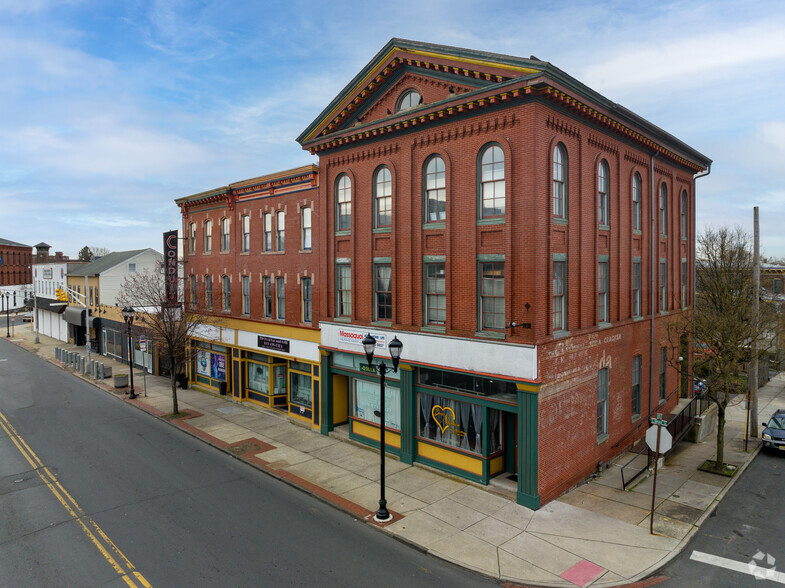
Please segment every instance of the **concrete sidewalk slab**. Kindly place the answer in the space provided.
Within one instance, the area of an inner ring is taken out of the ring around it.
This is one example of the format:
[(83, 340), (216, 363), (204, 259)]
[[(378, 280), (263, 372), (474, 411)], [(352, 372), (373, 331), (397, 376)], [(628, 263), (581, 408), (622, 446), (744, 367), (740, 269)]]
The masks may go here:
[[(734, 480), (696, 470), (705, 460), (714, 458), (716, 437), (712, 436), (697, 444), (681, 442), (666, 458), (658, 473), (653, 536), (648, 532), (653, 478), (646, 473), (628, 490), (622, 490), (622, 468), (634, 455), (626, 454), (595, 477), (535, 511), (519, 505), (505, 487), (486, 488), (422, 466), (407, 464), (388, 456), (385, 462), (387, 507), (394, 515), (392, 523), (374, 524), (371, 516), (378, 508), (380, 467), (378, 451), (351, 441), (344, 426), (325, 437), (279, 411), (190, 388), (177, 390), (180, 410), (192, 418), (173, 419), (169, 422), (223, 450), (233, 452), (252, 464), (429, 553), (507, 582), (559, 586), (612, 586), (643, 579), (679, 551), (726, 492)], [(120, 400), (160, 417), (172, 410), (170, 379), (147, 375), (147, 394), (135, 400), (106, 384), (75, 373)], [(743, 451), (745, 414), (743, 399), (735, 399), (727, 414), (725, 460), (743, 467), (756, 455), (760, 440), (750, 439), (750, 451)], [(37, 346), (32, 332), (19, 329), (17, 344), (74, 374), (73, 370), (54, 360), (54, 345), (79, 352), (84, 351), (43, 336)], [(775, 408), (785, 408), (785, 373), (759, 389), (759, 418), (764, 421)], [(116, 372), (127, 367), (108, 357), (100, 358)]]

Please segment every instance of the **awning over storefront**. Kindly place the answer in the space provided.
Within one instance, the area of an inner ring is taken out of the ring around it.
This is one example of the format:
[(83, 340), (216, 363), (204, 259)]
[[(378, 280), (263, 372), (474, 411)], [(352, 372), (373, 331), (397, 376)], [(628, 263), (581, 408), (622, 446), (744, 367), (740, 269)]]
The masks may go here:
[(85, 312), (85, 308), (71, 307), (66, 307), (64, 314), (64, 319), (70, 324), (81, 326), (85, 326), (84, 320)]
[(29, 302), (30, 306), (36, 307), (40, 310), (44, 310), (56, 313), (62, 313), (68, 305), (67, 302), (59, 301), (39, 296), (34, 304), (32, 300)]

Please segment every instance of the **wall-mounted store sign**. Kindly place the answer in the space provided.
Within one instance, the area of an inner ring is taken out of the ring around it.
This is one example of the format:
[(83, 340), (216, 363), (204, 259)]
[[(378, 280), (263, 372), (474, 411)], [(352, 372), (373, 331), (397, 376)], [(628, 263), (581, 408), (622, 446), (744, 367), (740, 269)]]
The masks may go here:
[(281, 352), (290, 353), (290, 341), (288, 340), (263, 336), (257, 336), (257, 346), (260, 348)]
[(43, 279), (52, 279), (53, 277), (53, 272), (52, 268), (44, 268), (43, 271)]
[[(338, 334), (338, 338), (339, 342), (360, 346), (362, 346), (362, 341), (368, 333), (361, 331), (356, 331), (345, 329), (339, 329)], [(385, 349), (387, 345), (387, 337), (385, 334), (371, 333), (371, 335), (376, 341), (376, 348)]]

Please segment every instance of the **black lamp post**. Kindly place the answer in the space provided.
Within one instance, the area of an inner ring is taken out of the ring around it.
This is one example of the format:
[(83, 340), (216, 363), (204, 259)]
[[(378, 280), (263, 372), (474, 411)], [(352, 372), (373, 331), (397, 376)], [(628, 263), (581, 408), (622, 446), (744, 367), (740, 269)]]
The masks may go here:
[[(390, 368), (383, 362), (376, 366), (372, 364), (376, 345), (376, 341), (369, 333), (362, 342), (366, 355), (368, 366), (380, 375), (380, 411), (379, 415), (380, 421), (380, 451), (381, 459), (380, 474), (380, 493), (379, 508), (373, 519), (379, 522), (388, 522), (392, 517), (386, 507), (387, 502), (385, 498), (385, 432), (386, 420), (385, 397), (385, 377)], [(392, 371), (396, 373), (403, 345), (395, 336), (388, 346), (393, 365)]]
[[(10, 339), (10, 321), (9, 317), (10, 305), (10, 292), (6, 292), (4, 296), (5, 296), (5, 304), (7, 328), (7, 333), (6, 337)], [(0, 294), (0, 298), (2, 297)]]
[(128, 338), (129, 360), (130, 384), (130, 390), (129, 399), (134, 399), (138, 396), (135, 393), (133, 379), (133, 349), (131, 335), (131, 329), (136, 311), (131, 307), (124, 307), (122, 310), (122, 315), (127, 327)]

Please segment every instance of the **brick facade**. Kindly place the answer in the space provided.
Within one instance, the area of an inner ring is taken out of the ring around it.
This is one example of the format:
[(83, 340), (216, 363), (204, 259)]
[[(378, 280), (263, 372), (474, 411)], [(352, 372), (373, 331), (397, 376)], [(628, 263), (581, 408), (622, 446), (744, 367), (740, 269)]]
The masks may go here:
[(0, 286), (7, 286), (28, 285), (32, 283), (32, 247), (0, 238), (0, 276)]
[[(318, 157), (321, 177), (318, 198), (322, 244), (319, 266), (332, 270), (338, 263), (351, 265), (351, 315), (339, 316), (336, 272), (328, 271), (321, 282), (320, 315), (323, 321), (344, 321), (365, 329), (379, 325), (401, 336), (428, 333), (467, 341), (493, 341), (505, 350), (511, 345), (536, 350), (536, 369), (480, 372), (538, 386), (536, 431), (519, 431), (517, 439), (536, 438), (534, 453), (519, 463), (519, 468), (537, 466), (530, 474), (542, 502), (558, 496), (643, 435), (651, 413), (668, 413), (677, 403), (679, 375), (674, 360), (681, 352), (666, 340), (665, 324), (692, 306), (694, 247), (695, 176), (707, 169), (711, 161), (653, 125), (603, 98), (547, 63), (393, 39), (297, 140)], [(504, 213), (484, 218), (480, 207), (483, 152), (497, 145), (503, 154)], [(443, 325), (429, 325), (426, 316), (426, 261), (444, 260), (447, 311)], [(503, 267), (503, 324), (485, 325), (482, 275), (484, 262)], [(444, 161), (445, 219), (428, 218), (426, 167), (435, 155)], [(392, 223), (389, 229), (374, 228), (375, 173), (384, 165), (392, 177)], [(379, 322), (374, 285), (374, 263), (391, 263), (392, 318)], [(554, 332), (554, 261), (566, 262), (566, 325)], [(566, 219), (554, 216), (554, 149), (559, 145), (565, 156)], [(351, 223), (338, 228), (338, 181), (345, 175), (351, 182)], [(598, 434), (598, 371), (608, 369), (607, 433)], [(641, 355), (639, 415), (631, 413), (632, 357)], [(599, 316), (598, 263), (608, 263), (607, 316)], [(640, 263), (640, 314), (633, 316), (633, 263)], [(633, 183), (636, 173), (641, 182), (640, 223), (633, 228)], [(412, 109), (396, 110), (405, 92), (413, 90), (423, 99)], [(412, 365), (434, 365), (427, 352), (404, 357)], [(607, 192), (609, 219), (601, 218), (598, 202), (600, 191)], [(660, 399), (660, 368), (665, 370), (665, 399)], [(606, 165), (607, 187), (601, 188), (598, 169)], [(665, 345), (667, 361), (661, 367), (660, 348)]]

